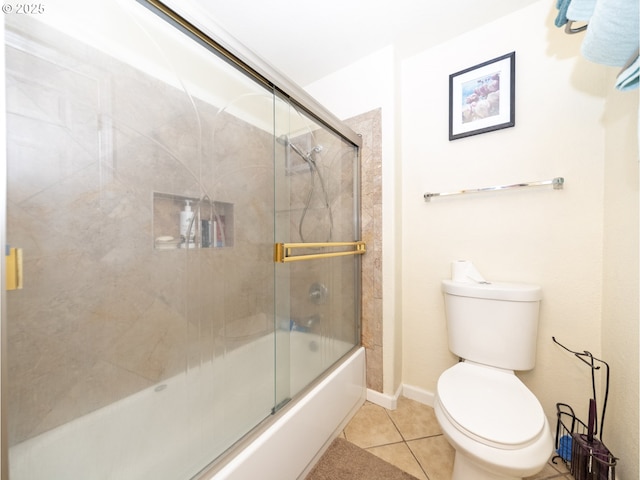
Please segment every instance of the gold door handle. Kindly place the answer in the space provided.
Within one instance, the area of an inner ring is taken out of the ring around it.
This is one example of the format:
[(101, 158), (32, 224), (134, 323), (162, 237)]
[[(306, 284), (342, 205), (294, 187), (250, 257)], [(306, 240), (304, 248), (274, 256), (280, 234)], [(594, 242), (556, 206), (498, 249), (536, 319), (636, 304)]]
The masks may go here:
[[(312, 243), (276, 243), (274, 246), (274, 262), (279, 263), (283, 263), (295, 261), (300, 261), (351, 255), (363, 255), (366, 251), (366, 246), (364, 241), (355, 241), (353, 242), (334, 242)], [(293, 255), (292, 251), (295, 249), (308, 249), (311, 248), (315, 249), (330, 248), (349, 248), (349, 250), (344, 250), (309, 254)]]
[(23, 288), (23, 260), (22, 249), (18, 248), (11, 248), (7, 247), (7, 253), (5, 256), (6, 278), (6, 291), (14, 290)]

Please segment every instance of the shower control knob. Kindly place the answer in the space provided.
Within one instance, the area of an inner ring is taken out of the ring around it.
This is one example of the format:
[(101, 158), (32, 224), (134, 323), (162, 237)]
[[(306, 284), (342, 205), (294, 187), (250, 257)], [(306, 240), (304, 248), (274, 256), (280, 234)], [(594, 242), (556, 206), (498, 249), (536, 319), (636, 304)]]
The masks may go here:
[(309, 289), (308, 295), (311, 302), (315, 304), (325, 304), (328, 296), (328, 291), (327, 287), (323, 284), (316, 282), (311, 285)]

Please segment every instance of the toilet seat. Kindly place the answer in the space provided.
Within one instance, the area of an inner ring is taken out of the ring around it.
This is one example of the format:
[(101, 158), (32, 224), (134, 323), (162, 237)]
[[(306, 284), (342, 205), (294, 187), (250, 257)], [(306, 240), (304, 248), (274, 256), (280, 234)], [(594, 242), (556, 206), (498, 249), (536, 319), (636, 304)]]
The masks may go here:
[(503, 449), (515, 449), (520, 448), (534, 441), (543, 433), (545, 418), (543, 410), (538, 400), (516, 376), (511, 372), (465, 362), (461, 362), (444, 372), (439, 378), (437, 388), (438, 399), (444, 412), (454, 426), (468, 436), (488, 445)]

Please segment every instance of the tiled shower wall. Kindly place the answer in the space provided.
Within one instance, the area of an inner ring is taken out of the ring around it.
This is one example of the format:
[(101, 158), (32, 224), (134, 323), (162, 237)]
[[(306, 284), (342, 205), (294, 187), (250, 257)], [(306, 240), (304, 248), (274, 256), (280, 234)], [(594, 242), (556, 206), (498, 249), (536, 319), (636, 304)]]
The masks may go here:
[[(335, 134), (319, 129), (303, 137), (292, 138), (292, 142), (303, 147), (304, 152), (310, 151), (315, 147), (320, 147), (320, 152), (312, 154), (320, 171), (312, 174), (308, 167), (299, 168), (301, 160), (296, 154), (292, 161), (295, 172), (290, 175), (291, 198), (289, 204), (290, 230), (289, 237), (291, 242), (322, 242), (353, 241), (356, 237), (353, 220), (355, 151), (336, 142)], [(356, 272), (353, 257), (339, 257), (320, 261), (293, 262), (289, 265), (291, 278), (295, 280), (290, 285), (291, 317), (303, 323), (310, 322), (311, 329), (326, 338), (333, 338), (355, 344), (359, 342), (355, 322), (345, 320), (354, 318), (356, 307), (353, 288)], [(326, 298), (315, 303), (309, 294), (314, 284), (326, 288)], [(326, 202), (327, 198), (331, 211), (330, 215)], [(318, 253), (319, 251), (310, 250), (306, 253)], [(305, 213), (307, 201), (310, 206)]]
[(367, 253), (362, 260), (362, 342), (366, 349), (366, 376), (367, 388), (380, 392), (383, 392), (383, 379), (382, 306), (382, 145), (381, 110), (377, 109), (346, 120), (350, 127), (362, 136), (361, 163), (361, 208), (362, 238), (367, 244)]

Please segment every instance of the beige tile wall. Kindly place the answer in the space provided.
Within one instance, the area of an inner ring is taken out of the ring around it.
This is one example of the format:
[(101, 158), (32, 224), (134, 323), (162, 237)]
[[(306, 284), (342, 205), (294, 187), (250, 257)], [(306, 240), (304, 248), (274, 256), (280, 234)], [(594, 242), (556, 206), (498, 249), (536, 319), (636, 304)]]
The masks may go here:
[(383, 383), (382, 354), (383, 350), (382, 337), (382, 215), (382, 170), (381, 137), (381, 110), (377, 109), (347, 120), (353, 130), (362, 135), (363, 145), (361, 155), (361, 196), (362, 239), (367, 243), (367, 253), (363, 256), (362, 267), (362, 342), (366, 349), (366, 372), (367, 387), (382, 393)]

